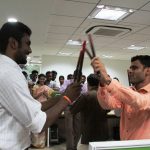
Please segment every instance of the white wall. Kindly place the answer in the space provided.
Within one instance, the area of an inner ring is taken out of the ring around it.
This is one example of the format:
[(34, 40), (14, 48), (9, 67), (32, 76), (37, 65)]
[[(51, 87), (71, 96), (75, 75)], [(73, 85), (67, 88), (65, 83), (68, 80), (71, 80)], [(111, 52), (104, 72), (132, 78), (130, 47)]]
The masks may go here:
[[(60, 75), (64, 75), (66, 77), (68, 74), (73, 73), (76, 68), (76, 66), (78, 58), (76, 57), (71, 57), (61, 56), (63, 57), (57, 56), (49, 56), (43, 55), (42, 58), (42, 66), (41, 71), (42, 73), (46, 73), (46, 71), (49, 71), (54, 70), (58, 72), (58, 76)], [(112, 78), (114, 77), (118, 77), (121, 83), (127, 86), (128, 86), (127, 69), (128, 67), (129, 69), (130, 61), (131, 60), (117, 60), (103, 59), (102, 61), (106, 66), (108, 73)], [(82, 73), (87, 76), (88, 75), (91, 73), (93, 73), (93, 70), (90, 64), (90, 62), (89, 58), (84, 58), (84, 62), (83, 69)], [(58, 81), (58, 77), (57, 78)]]

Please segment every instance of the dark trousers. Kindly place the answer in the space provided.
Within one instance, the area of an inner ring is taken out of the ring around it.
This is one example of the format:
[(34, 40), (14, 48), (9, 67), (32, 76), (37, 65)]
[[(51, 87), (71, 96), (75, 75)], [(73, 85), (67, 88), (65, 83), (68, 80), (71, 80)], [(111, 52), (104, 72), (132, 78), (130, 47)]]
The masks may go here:
[(77, 145), (79, 141), (81, 134), (81, 122), (80, 113), (76, 114), (77, 115), (72, 115), (69, 109), (70, 108), (67, 108), (64, 113), (65, 113), (65, 123), (66, 139), (66, 150), (77, 150)]

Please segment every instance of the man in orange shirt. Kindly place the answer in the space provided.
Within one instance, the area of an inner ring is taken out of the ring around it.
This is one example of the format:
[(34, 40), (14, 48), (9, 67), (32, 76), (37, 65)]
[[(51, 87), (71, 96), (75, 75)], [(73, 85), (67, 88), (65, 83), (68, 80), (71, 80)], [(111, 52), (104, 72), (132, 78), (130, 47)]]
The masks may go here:
[(98, 99), (101, 106), (106, 109), (114, 109), (118, 108), (122, 110), (121, 114), (120, 127), (120, 134), (121, 140), (131, 140), (146, 139), (150, 139), (150, 56), (148, 55), (140, 55), (131, 58), (131, 65), (129, 71), (128, 69), (129, 76), (129, 80), (133, 87), (125, 87), (122, 85), (117, 81), (110, 78), (107, 74), (107, 72), (104, 65), (98, 57), (93, 58), (92, 62), (91, 63), (93, 67), (95, 72), (99, 72), (100, 74), (100, 87), (97, 93)]

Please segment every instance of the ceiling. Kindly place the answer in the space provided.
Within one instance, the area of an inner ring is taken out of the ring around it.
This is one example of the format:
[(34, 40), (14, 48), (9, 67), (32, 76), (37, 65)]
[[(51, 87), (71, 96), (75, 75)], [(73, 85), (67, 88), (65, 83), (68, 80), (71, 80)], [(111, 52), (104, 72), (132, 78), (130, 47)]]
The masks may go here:
[[(32, 44), (31, 46), (33, 51), (31, 55), (32, 59), (40, 59), (42, 55), (51, 55), (55, 56), (58, 55), (60, 56), (59, 52), (68, 53), (73, 53), (69, 57), (75, 57), (79, 55), (80, 46), (69, 46), (65, 44), (69, 39), (76, 40), (80, 39), (83, 40), (87, 40), (87, 36), (84, 32), (90, 28), (90, 27), (98, 25), (103, 26), (113, 26), (129, 28), (132, 30), (124, 35), (116, 36), (111, 36), (93, 35), (94, 45), (96, 50), (96, 54), (101, 57), (104, 55), (114, 56), (110, 59), (115, 59), (126, 60), (135, 55), (140, 54), (146, 54), (150, 55), (150, 0), (10, 0), (0, 0), (0, 27), (6, 21), (8, 17), (16, 17), (20, 21), (26, 24), (31, 28), (33, 33), (31, 37)], [(97, 4), (101, 4), (120, 7), (129, 8), (136, 10), (135, 12), (119, 22), (91, 19), (88, 17), (96, 6)], [(138, 51), (126, 49), (131, 45), (146, 47), (143, 49)]]

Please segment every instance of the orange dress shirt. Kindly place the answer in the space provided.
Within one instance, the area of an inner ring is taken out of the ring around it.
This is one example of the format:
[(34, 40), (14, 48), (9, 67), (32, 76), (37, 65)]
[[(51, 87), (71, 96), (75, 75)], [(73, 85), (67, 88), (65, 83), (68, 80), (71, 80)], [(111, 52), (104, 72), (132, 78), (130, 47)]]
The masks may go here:
[(97, 93), (98, 99), (98, 100), (101, 106), (106, 109), (114, 109), (119, 108), (123, 111), (121, 113), (120, 126), (120, 136), (121, 140), (131, 140), (146, 139), (150, 139), (150, 83), (137, 91), (133, 88), (127, 88), (122, 86), (118, 81), (114, 80), (113, 79), (109, 86), (101, 87), (100, 86)]

